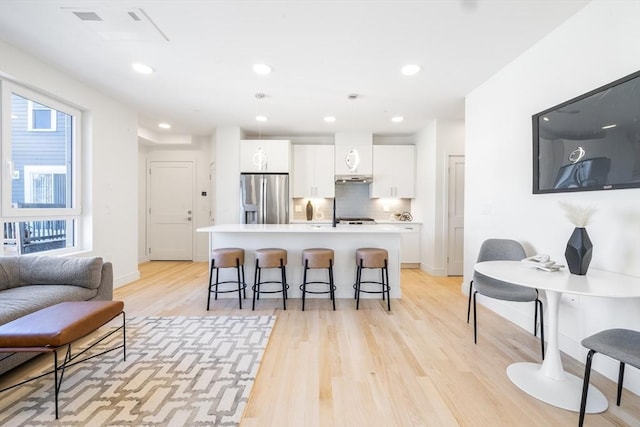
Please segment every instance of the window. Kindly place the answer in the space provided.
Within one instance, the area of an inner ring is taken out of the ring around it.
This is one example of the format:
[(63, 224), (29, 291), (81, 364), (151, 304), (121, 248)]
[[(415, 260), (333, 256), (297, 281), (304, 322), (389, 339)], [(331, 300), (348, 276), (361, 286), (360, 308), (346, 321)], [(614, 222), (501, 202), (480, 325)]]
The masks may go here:
[(57, 125), (56, 119), (58, 118), (55, 110), (32, 101), (27, 101), (28, 111), (28, 131), (56, 131)]
[(1, 215), (4, 231), (4, 252), (30, 253), (75, 247), (78, 234), (77, 226), (80, 215), (80, 176), (79, 172), (81, 113), (69, 105), (3, 80), (0, 87), (2, 101), (0, 126), (2, 134), (1, 145), (2, 154)]

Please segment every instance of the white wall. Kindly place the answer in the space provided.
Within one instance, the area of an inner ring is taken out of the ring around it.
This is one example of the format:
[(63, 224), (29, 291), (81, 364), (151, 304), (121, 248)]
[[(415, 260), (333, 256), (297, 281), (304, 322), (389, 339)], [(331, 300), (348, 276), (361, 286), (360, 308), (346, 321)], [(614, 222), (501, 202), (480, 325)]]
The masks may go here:
[(101, 256), (113, 263), (115, 286), (126, 283), (139, 278), (137, 264), (137, 242), (138, 238), (137, 219), (137, 188), (131, 184), (137, 181), (137, 113), (128, 107), (67, 76), (67, 75), (0, 41), (0, 73), (9, 76), (17, 82), (71, 104), (83, 111), (83, 178), (82, 186), (83, 202), (82, 225), (86, 232), (85, 239), (87, 255)]
[(219, 224), (238, 223), (240, 219), (240, 186), (239, 182), (240, 174), (240, 140), (244, 137), (239, 127), (224, 127), (216, 130), (215, 139), (216, 188), (216, 198), (217, 202), (215, 218), (215, 224)]
[(420, 248), (421, 258), (421, 269), (432, 275), (439, 276), (447, 276), (447, 199), (448, 157), (452, 155), (464, 155), (464, 124), (463, 120), (455, 121), (433, 120), (417, 134), (416, 139), (416, 184), (416, 197), (412, 202), (412, 210), (414, 218), (422, 221)]
[[(587, 229), (595, 246), (591, 267), (640, 277), (640, 189), (633, 189), (540, 195), (532, 195), (532, 142), (531, 115), (629, 74), (640, 69), (640, 2), (614, 1), (597, 1), (590, 4), (470, 94), (466, 100), (465, 272), (462, 289), (466, 292), (478, 250), (483, 240), (490, 237), (514, 238), (524, 243), (529, 253), (549, 253), (554, 260), (563, 262), (566, 243), (574, 227), (566, 218), (559, 201), (596, 206), (597, 212)], [(560, 316), (560, 349), (584, 363), (586, 352), (579, 343), (586, 336), (606, 328), (623, 327), (640, 330), (640, 300), (613, 301), (579, 296), (577, 306), (562, 304)], [(482, 299), (483, 303), (526, 329), (531, 329), (532, 304), (508, 304)], [(617, 364), (603, 357), (594, 359), (594, 368), (616, 381)], [(640, 376), (637, 369), (630, 368), (625, 376), (625, 386), (640, 395)]]

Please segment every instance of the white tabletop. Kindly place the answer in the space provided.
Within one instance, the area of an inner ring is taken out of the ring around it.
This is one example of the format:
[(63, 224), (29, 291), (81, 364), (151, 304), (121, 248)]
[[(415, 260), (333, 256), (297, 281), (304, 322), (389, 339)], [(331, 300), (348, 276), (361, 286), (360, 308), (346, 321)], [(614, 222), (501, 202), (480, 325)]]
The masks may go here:
[(489, 277), (523, 286), (552, 291), (582, 295), (615, 298), (631, 298), (640, 297), (640, 278), (591, 268), (586, 275), (573, 275), (565, 269), (555, 272), (547, 272), (528, 265), (519, 261), (488, 261), (475, 264), (475, 270), (480, 273)]

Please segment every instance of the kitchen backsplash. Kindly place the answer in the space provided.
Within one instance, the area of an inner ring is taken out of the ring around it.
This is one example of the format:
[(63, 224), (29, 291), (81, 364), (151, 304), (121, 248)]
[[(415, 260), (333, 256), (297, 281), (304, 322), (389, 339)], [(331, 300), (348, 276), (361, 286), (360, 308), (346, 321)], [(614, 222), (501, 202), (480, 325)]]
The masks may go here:
[[(337, 217), (369, 217), (378, 220), (390, 220), (395, 212), (411, 211), (411, 199), (375, 199), (369, 198), (369, 184), (360, 184), (350, 183), (348, 184), (337, 184), (335, 188), (336, 198), (336, 213)], [(333, 199), (310, 199), (314, 209), (314, 220), (332, 220)], [(292, 220), (306, 220), (306, 215), (305, 210), (308, 199), (298, 198), (293, 198), (294, 206)]]

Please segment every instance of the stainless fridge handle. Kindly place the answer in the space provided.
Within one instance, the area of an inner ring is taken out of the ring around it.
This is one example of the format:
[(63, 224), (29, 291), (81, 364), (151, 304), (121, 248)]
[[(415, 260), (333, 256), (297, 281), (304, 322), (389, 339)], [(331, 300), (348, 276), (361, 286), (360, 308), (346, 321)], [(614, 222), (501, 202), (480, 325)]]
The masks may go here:
[(260, 224), (265, 224), (266, 222), (266, 212), (267, 202), (266, 198), (267, 192), (266, 193), (267, 185), (267, 181), (265, 177), (261, 175), (261, 195), (262, 193), (261, 202), (261, 206), (260, 213), (261, 217), (260, 220)]

